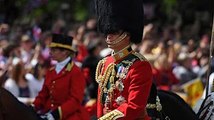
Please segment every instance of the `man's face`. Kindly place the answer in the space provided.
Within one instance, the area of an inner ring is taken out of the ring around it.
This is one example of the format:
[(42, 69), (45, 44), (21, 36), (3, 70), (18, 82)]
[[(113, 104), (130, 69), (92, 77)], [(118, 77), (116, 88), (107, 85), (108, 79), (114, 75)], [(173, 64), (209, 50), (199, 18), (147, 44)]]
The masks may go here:
[(109, 48), (113, 48), (117, 46), (117, 41), (120, 36), (121, 36), (122, 32), (121, 30), (121, 32), (111, 33), (112, 34), (107, 34), (106, 39), (106, 43), (107, 43)]
[(130, 46), (130, 37), (128, 33), (126, 32), (119, 31), (121, 32), (111, 33), (107, 34), (106, 39), (106, 43), (109, 45), (107, 46), (115, 51), (113, 52), (117, 52), (123, 49), (123, 48), (128, 46), (129, 44)]

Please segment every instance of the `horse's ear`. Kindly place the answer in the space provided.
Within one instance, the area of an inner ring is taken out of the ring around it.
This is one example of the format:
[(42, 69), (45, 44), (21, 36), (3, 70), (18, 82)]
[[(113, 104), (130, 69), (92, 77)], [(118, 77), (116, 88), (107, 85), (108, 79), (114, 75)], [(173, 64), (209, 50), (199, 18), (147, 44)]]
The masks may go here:
[(7, 78), (6, 79), (7, 75), (7, 70), (4, 70), (0, 76), (0, 88), (2, 88), (2, 87), (5, 82)]
[[(2, 95), (3, 96), (7, 96), (8, 99), (13, 98), (13, 99), (17, 99), (13, 94), (6, 89), (2, 87), (0, 87), (0, 92)], [(6, 99), (6, 98), (5, 97), (5, 99)]]

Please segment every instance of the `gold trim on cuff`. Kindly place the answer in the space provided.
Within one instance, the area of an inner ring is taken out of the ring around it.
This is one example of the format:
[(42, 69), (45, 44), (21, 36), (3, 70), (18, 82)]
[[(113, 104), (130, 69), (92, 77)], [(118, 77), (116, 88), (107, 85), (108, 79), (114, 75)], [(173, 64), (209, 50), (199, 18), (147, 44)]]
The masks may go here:
[(124, 114), (118, 110), (116, 109), (104, 115), (97, 120), (115, 120), (119, 118), (124, 117)]
[(60, 120), (62, 120), (62, 112), (61, 107), (58, 107)]
[(74, 64), (72, 61), (70, 64), (69, 62), (66, 68), (66, 71), (71, 71), (72, 68)]

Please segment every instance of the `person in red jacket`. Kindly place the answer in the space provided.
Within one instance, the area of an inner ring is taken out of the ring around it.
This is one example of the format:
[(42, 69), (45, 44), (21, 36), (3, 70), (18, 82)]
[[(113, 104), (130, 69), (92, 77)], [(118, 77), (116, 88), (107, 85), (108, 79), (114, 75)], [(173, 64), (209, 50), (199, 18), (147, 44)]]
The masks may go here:
[(140, 43), (142, 39), (143, 29), (143, 5), (142, 0), (96, 0), (95, 4), (96, 8), (96, 12), (98, 17), (98, 30), (106, 36), (106, 42), (109, 48), (113, 50), (111, 55), (108, 56), (99, 61), (98, 65), (97, 65), (95, 78), (99, 85), (98, 89), (97, 108), (97, 114), (98, 120), (147, 120), (151, 119), (148, 115), (146, 109), (147, 101), (149, 96), (152, 83), (152, 69), (150, 63), (140, 54), (132, 49), (131, 46), (132, 43)]
[(34, 108), (41, 116), (44, 120), (89, 120), (89, 116), (87, 112), (81, 104), (84, 96), (84, 91), (86, 83), (86, 82), (82, 73), (81, 72), (80, 68), (76, 66), (74, 62), (72, 60), (72, 56), (75, 52), (75, 51), (72, 47), (72, 37), (67, 36), (60, 34), (53, 34), (52, 37), (52, 41), (50, 45), (49, 44), (50, 50), (50, 55), (52, 59), (57, 61), (56, 65), (48, 70), (45, 76), (45, 81), (41, 90), (33, 103)]

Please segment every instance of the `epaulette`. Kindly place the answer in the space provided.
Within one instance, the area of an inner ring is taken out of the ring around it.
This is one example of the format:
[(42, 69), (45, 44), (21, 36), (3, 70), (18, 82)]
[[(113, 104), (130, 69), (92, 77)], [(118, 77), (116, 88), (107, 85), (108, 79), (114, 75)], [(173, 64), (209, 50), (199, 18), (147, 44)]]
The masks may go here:
[(148, 61), (143, 55), (137, 52), (134, 52), (133, 55), (134, 55), (140, 59), (142, 61)]
[(119, 118), (124, 117), (124, 114), (123, 113), (116, 109), (104, 115), (100, 118), (97, 120), (115, 120)]
[(67, 64), (66, 71), (71, 71), (72, 68), (74, 64), (75, 63), (71, 62)]

